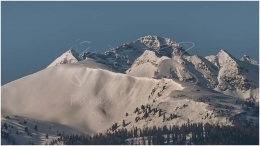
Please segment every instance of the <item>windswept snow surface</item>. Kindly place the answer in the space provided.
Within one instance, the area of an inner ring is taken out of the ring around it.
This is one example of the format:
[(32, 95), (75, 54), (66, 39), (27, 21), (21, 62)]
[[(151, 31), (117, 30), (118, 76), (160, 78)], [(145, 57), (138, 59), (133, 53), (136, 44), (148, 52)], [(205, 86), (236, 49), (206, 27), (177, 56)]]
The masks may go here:
[(45, 120), (58, 123), (72, 126), (84, 132), (99, 132), (107, 128), (123, 115), (125, 115), (125, 111), (134, 110), (137, 104), (145, 103), (153, 88), (159, 83), (167, 83), (170, 88), (167, 92), (184, 89), (179, 83), (178, 83), (168, 79), (157, 80), (148, 78), (140, 78), (117, 73), (113, 73), (105, 70), (88, 68), (78, 65), (69, 64), (46, 69), (32, 75), (20, 79), (6, 85), (2, 86), (2, 113), (7, 113), (13, 115), (17, 115), (34, 118), (34, 119)]

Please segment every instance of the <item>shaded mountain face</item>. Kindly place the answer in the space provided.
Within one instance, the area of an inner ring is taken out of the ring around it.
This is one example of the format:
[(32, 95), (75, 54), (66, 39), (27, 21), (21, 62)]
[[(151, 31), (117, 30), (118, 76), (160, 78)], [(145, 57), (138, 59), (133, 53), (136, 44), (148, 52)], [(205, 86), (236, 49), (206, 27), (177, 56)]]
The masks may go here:
[(180, 45), (173, 41), (167, 38), (165, 38), (154, 36), (145, 36), (135, 41), (130, 43), (126, 43), (103, 53), (96, 53), (86, 52), (81, 56), (83, 59), (90, 58), (94, 59), (101, 63), (105, 64), (115, 71), (123, 73), (128, 69), (129, 69), (134, 61), (147, 50), (153, 51), (156, 55), (161, 57), (164, 56), (171, 57), (177, 55), (189, 55)]

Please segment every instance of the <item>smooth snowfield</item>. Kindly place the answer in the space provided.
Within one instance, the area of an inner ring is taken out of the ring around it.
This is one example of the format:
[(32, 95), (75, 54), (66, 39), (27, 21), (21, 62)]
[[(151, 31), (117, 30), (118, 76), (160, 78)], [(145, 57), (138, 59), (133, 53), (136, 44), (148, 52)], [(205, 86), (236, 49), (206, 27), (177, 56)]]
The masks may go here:
[(145, 103), (153, 88), (159, 83), (167, 82), (170, 87), (169, 93), (170, 91), (184, 89), (181, 85), (171, 80), (164, 79), (158, 80), (147, 78), (139, 78), (117, 73), (113, 73), (102, 69), (92, 69), (83, 67), (82, 65), (69, 64), (54, 67), (46, 69), (32, 75), (20, 79), (2, 86), (2, 113), (7, 114), (23, 116), (41, 120), (49, 121), (71, 126), (72, 126), (81, 131), (88, 133), (99, 132), (106, 129), (118, 119), (122, 118), (126, 111), (133, 111), (140, 103)]

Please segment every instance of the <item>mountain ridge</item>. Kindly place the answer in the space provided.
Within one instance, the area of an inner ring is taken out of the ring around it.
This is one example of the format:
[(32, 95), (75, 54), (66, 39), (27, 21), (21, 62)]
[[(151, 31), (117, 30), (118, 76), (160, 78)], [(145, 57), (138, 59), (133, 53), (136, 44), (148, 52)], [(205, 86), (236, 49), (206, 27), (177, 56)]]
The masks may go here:
[[(199, 79), (199, 83), (204, 87), (210, 88), (232, 96), (237, 96), (245, 98), (251, 98), (258, 102), (258, 94), (249, 94), (245, 92), (259, 88), (258, 83), (258, 77), (259, 71), (258, 70), (259, 66), (257, 62), (250, 58), (249, 56), (245, 55), (239, 60), (222, 48), (216, 55), (213, 55), (204, 57), (197, 55), (191, 55), (187, 52), (177, 43), (168, 38), (159, 37), (154, 35), (149, 35), (140, 38), (130, 43), (125, 43), (122, 45), (111, 49), (102, 53), (98, 53), (84, 52), (80, 58), (87, 59), (94, 59), (98, 64), (103, 64), (112, 71), (116, 72), (125, 73), (132, 75), (144, 77), (161, 78), (165, 76), (161, 74), (167, 74), (166, 76), (179, 79), (180, 81), (195, 82), (197, 77)], [(156, 71), (156, 66), (160, 66), (161, 62), (166, 62), (167, 58), (175, 62), (169, 70), (169, 71), (160, 72), (158, 77), (155, 75), (158, 69)], [(138, 69), (132, 69), (141, 64), (146, 64), (139, 67)], [(233, 94), (234, 90), (238, 90), (239, 94)], [(148, 65), (150, 61), (154, 65)], [(146, 68), (147, 70), (142, 70), (142, 67)], [(149, 73), (144, 73), (150, 70), (152, 71)], [(63, 61), (67, 59), (59, 59)], [(137, 71), (133, 74), (133, 70)], [(59, 65), (64, 63), (58, 63)], [(181, 68), (176, 68), (178, 66)], [(174, 70), (170, 69), (174, 68)]]

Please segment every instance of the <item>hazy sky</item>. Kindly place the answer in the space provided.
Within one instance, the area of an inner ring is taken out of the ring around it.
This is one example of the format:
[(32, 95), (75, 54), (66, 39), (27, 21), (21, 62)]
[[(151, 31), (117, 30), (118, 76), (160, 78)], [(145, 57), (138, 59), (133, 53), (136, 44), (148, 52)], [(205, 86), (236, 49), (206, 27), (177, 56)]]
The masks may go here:
[(255, 60), (259, 60), (259, 6), (258, 2), (1, 2), (2, 6), (1, 13), (1, 27), (2, 73), (2, 85), (11, 81), (38, 71), (45, 68), (54, 60), (72, 46), (78, 43), (77, 39), (91, 41), (91, 51), (95, 51), (102, 52), (109, 49), (108, 45), (115, 47), (127, 42), (131, 42), (143, 36), (150, 35), (154, 35), (171, 38), (175, 42), (189, 41), (195, 43), (195, 47), (188, 52), (191, 54), (195, 54), (203, 56), (217, 54), (220, 49), (225, 49), (239, 60), (245, 53)]

